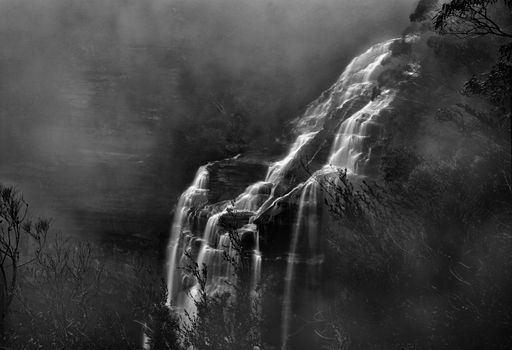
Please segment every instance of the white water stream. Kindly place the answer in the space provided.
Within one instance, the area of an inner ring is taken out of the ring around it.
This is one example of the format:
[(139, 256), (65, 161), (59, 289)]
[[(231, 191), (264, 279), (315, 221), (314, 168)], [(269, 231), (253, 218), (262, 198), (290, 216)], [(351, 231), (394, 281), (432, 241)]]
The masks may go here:
[[(305, 181), (301, 186), (295, 222), (292, 229), (290, 247), (287, 256), (287, 263), (281, 323), (281, 350), (290, 350), (289, 339), (293, 308), (294, 286), (297, 265), (306, 258), (314, 258), (322, 237), (319, 231), (321, 218), (318, 210), (324, 203), (318, 198), (321, 189), (314, 177), (320, 173), (324, 174), (334, 167), (345, 169), (356, 176), (364, 171), (364, 167), (371, 157), (371, 146), (368, 141), (378, 129), (378, 117), (393, 101), (396, 91), (390, 87), (382, 90), (377, 80), (385, 68), (384, 62), (391, 56), (390, 47), (393, 39), (373, 46), (351, 62), (335, 84), (318, 99), (309, 106), (304, 115), (297, 123), (297, 129), (300, 133), (287, 154), (283, 159), (270, 165), (265, 179), (251, 185), (229, 206), (222, 211), (212, 213), (207, 220), (206, 226), (199, 241), (201, 245), (196, 259), (200, 267), (204, 263), (208, 269), (208, 292), (218, 292), (227, 289), (227, 282), (233, 282), (233, 270), (223, 257), (224, 251), (230, 252), (231, 246), (228, 234), (218, 226), (223, 215), (250, 212), (256, 215), (262, 210), (272, 206), (279, 198), (274, 198), (274, 191), (293, 163), (298, 161), (301, 150), (317, 136), (322, 125), (326, 118), (356, 99), (363, 101), (362, 107), (356, 110), (338, 123), (339, 129), (333, 130), (334, 138), (328, 159), (324, 168)], [(185, 249), (192, 249), (193, 238), (187, 237), (189, 211), (207, 202), (209, 176), (207, 167), (201, 167), (198, 171), (194, 182), (181, 196), (177, 206), (168, 247), (168, 273), (169, 303), (178, 307), (191, 308), (190, 298), (177, 297), (180, 293), (193, 295), (197, 290), (197, 284), (185, 290), (177, 272), (180, 257)], [(262, 269), (262, 253), (260, 252), (258, 228), (250, 221), (237, 230), (240, 235), (252, 234), (256, 244), (252, 249), (251, 288), (256, 289)], [(301, 241), (308, 241), (311, 256), (300, 256), (298, 246)]]

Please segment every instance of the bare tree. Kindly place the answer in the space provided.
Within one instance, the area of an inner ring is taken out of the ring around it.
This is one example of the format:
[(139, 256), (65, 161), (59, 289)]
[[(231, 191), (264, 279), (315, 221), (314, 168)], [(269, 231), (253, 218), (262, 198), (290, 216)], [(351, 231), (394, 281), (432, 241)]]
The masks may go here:
[(22, 196), (12, 187), (6, 187), (0, 184), (0, 325), (3, 325), (3, 323), (14, 297), (17, 284), (18, 270), (23, 266), (35, 260), (35, 256), (31, 258), (24, 255), (21, 248), (32, 239), (36, 242), (36, 254), (38, 254), (45, 241), (49, 227), (49, 220), (40, 219), (33, 223), (27, 218), (28, 208), (28, 204), (24, 201)]

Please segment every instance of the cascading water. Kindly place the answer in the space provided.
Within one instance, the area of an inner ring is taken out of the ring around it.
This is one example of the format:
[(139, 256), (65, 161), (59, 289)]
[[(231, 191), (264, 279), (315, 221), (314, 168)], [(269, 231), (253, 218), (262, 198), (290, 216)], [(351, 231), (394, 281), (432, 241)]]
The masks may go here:
[[(174, 301), (178, 307), (190, 308), (192, 303), (189, 296), (197, 292), (197, 284), (180, 281), (176, 272), (179, 255), (191, 251), (200, 267), (204, 263), (208, 268), (208, 294), (223, 291), (229, 282), (233, 282), (232, 266), (223, 259), (223, 253), (231, 254), (231, 244), (228, 232), (219, 223), (228, 216), (251, 218), (241, 221), (234, 231), (242, 238), (247, 236), (254, 241), (251, 251), (251, 288), (255, 291), (259, 282), (264, 256), (260, 251), (258, 227), (255, 223), (259, 216), (279, 205), (279, 201), (291, 201), (297, 197), (295, 223), (291, 231), (291, 240), (287, 258), (281, 320), (280, 350), (291, 350), (290, 333), (297, 265), (312, 265), (321, 263), (321, 229), (323, 200), (318, 200), (321, 189), (318, 179), (333, 172), (333, 168), (342, 168), (354, 175), (363, 175), (372, 155), (372, 144), (380, 135), (379, 119), (382, 111), (389, 108), (396, 94), (394, 86), (382, 86), (380, 80), (383, 70), (392, 68), (390, 47), (394, 40), (375, 45), (351, 61), (336, 83), (309, 106), (305, 113), (296, 123), (297, 138), (284, 158), (270, 165), (265, 179), (251, 185), (230, 204), (221, 204), (210, 203), (205, 207), (208, 201), (208, 166), (200, 168), (192, 186), (184, 192), (179, 201), (172, 226), (168, 250), (168, 271), (169, 302)], [(319, 147), (328, 135), (332, 141), (331, 149), (320, 160), (320, 168), (312, 175), (294, 175), (299, 162), (312, 160), (303, 158), (320, 157), (321, 152), (308, 152), (309, 148)], [(201, 206), (208, 208), (207, 221), (202, 232), (190, 232), (190, 211)]]
[(292, 289), (296, 265), (299, 261), (300, 257), (297, 253), (298, 245), (301, 234), (306, 231), (308, 235), (308, 244), (313, 251), (316, 244), (316, 235), (318, 231), (319, 218), (318, 213), (319, 204), (318, 199), (318, 194), (321, 189), (317, 180), (312, 177), (305, 184), (302, 190), (299, 202), (299, 207), (295, 224), (293, 229), (291, 245), (287, 260), (287, 266), (285, 278), (285, 286), (282, 316), (282, 341), (281, 348), (286, 350), (287, 346), (292, 306)]
[(194, 180), (192, 184), (181, 196), (178, 202), (171, 228), (170, 239), (167, 248), (168, 253), (167, 257), (168, 273), (167, 278), (168, 292), (168, 304), (170, 304), (172, 297), (176, 294), (175, 290), (176, 278), (175, 274), (178, 266), (176, 265), (178, 248), (183, 227), (188, 216), (188, 212), (191, 208), (207, 201), (208, 172), (205, 167), (200, 167), (197, 172)]
[(259, 208), (271, 194), (272, 183), (267, 181), (262, 181), (249, 186), (235, 201), (235, 207), (240, 210), (252, 211), (254, 212), (258, 210)]
[[(393, 99), (394, 95), (391, 90), (385, 90), (378, 99), (371, 101), (360, 110), (343, 122), (338, 132), (331, 151), (331, 156), (329, 160), (329, 165), (335, 166), (341, 168), (347, 169), (347, 171), (354, 174), (358, 173), (358, 163), (365, 154), (365, 140), (371, 136), (372, 126), (374, 126), (374, 117), (380, 113), (383, 109), (387, 108)], [(366, 155), (371, 156), (369, 150)]]
[(314, 174), (305, 184), (302, 189), (287, 265), (282, 317), (281, 350), (287, 350), (289, 346), (290, 320), (292, 309), (292, 292), (296, 267), (299, 260), (297, 253), (297, 246), (300, 236), (307, 232), (310, 242), (319, 239), (319, 224), (318, 212), (310, 207), (320, 205), (317, 200), (318, 182), (317, 178), (333, 171), (333, 167), (344, 169), (353, 174), (361, 174), (362, 168), (357, 163), (369, 161), (371, 149), (365, 145), (366, 140), (370, 137), (378, 115), (389, 106), (393, 100), (395, 93), (391, 88), (380, 92), (376, 80), (382, 70), (382, 62), (391, 55), (389, 48), (393, 40), (384, 43), (376, 45), (351, 62), (336, 84), (330, 89), (330, 93), (326, 99), (314, 107), (310, 107), (311, 113), (301, 122), (304, 126), (306, 121), (313, 125), (312, 120), (324, 118), (328, 111), (334, 108), (341, 108), (355, 98), (370, 95), (370, 101), (362, 108), (351, 115), (342, 122), (334, 140), (327, 165), (322, 169)]
[(295, 158), (297, 154), (301, 149), (305, 145), (318, 133), (316, 132), (309, 132), (298, 136), (291, 149), (285, 158), (280, 161), (276, 162), (269, 167), (265, 181), (265, 182), (269, 182), (275, 185), (279, 182), (284, 172), (290, 164)]

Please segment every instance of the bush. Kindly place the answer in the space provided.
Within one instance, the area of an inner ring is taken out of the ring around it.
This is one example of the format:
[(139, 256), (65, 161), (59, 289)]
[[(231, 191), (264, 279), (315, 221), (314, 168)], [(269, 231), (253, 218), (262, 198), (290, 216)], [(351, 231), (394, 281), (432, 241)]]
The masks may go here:
[(322, 326), (317, 329), (330, 349), (393, 349), (412, 348), (465, 349), (470, 348), (505, 349), (512, 345), (512, 338), (506, 329), (512, 325), (510, 318), (512, 287), (508, 281), (512, 275), (512, 238), (506, 233), (512, 230), (512, 207), (511, 192), (507, 190), (505, 179), (490, 172), (471, 172), (472, 161), (449, 164), (423, 163), (415, 167), (404, 181), (400, 193), (375, 184), (355, 184), (342, 172), (329, 184), (328, 205), (336, 222), (327, 252), (334, 268), (328, 278), (332, 293), (328, 304), (336, 307), (322, 310)]

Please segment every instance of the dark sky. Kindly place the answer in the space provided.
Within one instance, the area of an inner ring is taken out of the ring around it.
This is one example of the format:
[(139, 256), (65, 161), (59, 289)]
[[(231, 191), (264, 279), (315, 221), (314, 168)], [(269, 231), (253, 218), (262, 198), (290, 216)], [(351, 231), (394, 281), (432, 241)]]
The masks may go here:
[(244, 113), (254, 148), (271, 149), (273, 140), (281, 135), (284, 122), (293, 118), (308, 103), (334, 82), (350, 59), (374, 42), (400, 35), (415, 4), (415, 0), (181, 0), (91, 0), (1, 0), (0, 6), (0, 181), (18, 186), (31, 206), (33, 214), (54, 217), (54, 226), (69, 234), (96, 237), (112, 234), (133, 234), (148, 235), (166, 231), (170, 212), (179, 194), (192, 179), (194, 169), (208, 157), (208, 148), (194, 150), (183, 139), (194, 139), (194, 128), (214, 117), (217, 110), (212, 102), (221, 103), (230, 112)]

